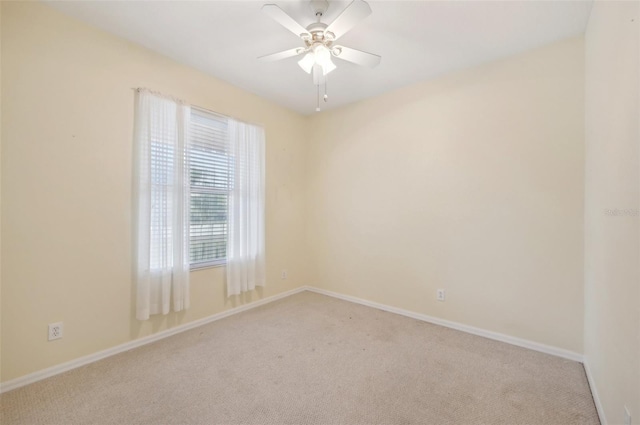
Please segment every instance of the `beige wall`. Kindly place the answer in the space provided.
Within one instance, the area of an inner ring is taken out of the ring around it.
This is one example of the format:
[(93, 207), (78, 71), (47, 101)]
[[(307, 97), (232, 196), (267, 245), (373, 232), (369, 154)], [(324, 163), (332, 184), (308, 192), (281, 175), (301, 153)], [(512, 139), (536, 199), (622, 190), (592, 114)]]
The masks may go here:
[[(313, 117), (313, 138), (309, 146), (308, 235), (312, 266), (310, 284), (341, 293), (581, 353), (583, 333), (583, 189), (584, 87), (583, 38), (576, 38), (497, 62), (411, 86), (385, 95)], [(447, 302), (436, 302), (436, 288), (447, 289)]]
[[(586, 34), (586, 164), (585, 235), (585, 359), (596, 383), (595, 388), (602, 403), (607, 422), (611, 424), (622, 424), (625, 403), (631, 412), (634, 424), (640, 422), (640, 300), (639, 239), (640, 175), (639, 171), (640, 115), (639, 103), (640, 91), (639, 79), (640, 19), (638, 2), (598, 2), (594, 4)], [(619, 215), (607, 215), (606, 210), (620, 210)]]
[[(223, 267), (192, 272), (192, 308), (185, 313), (165, 315), (143, 323), (134, 319), (131, 274), (131, 169), (133, 102), (133, 88), (143, 86), (179, 97), (195, 105), (265, 125), (267, 137), (267, 288), (250, 296), (254, 300), (306, 284), (303, 243), (304, 126), (306, 119), (260, 98), (118, 38), (89, 27), (36, 2), (18, 4), (3, 2), (2, 7), (2, 203), (2, 246), (4, 265), (2, 272), (2, 382), (174, 326), (216, 313), (238, 304), (223, 297)], [(47, 343), (47, 323), (64, 321), (64, 339)], [(280, 269), (288, 268), (289, 280), (280, 280)]]
[[(2, 343), (2, 276), (1, 257), (2, 247), (0, 242), (0, 383), (2, 380), (2, 349), (1, 351)], [(1, 111), (2, 109), (0, 100), (0, 240), (1, 242), (1, 215), (2, 207), (1, 188), (2, 162), (1, 158), (2, 146), (2, 115)], [(2, 18), (2, 8), (0, 4), (0, 99), (2, 99), (2, 79), (1, 75), (2, 65)]]

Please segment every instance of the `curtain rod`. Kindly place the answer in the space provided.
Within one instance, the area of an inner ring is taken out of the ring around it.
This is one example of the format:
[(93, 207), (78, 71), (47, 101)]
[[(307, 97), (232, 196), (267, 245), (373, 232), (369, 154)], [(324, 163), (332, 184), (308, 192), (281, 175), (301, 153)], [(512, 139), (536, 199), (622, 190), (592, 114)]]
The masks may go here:
[(187, 102), (179, 98), (169, 95), (167, 95), (161, 92), (153, 90), (143, 87), (139, 87), (137, 88), (133, 88), (134, 91), (139, 92), (137, 93), (144, 92), (148, 93), (170, 100), (172, 100), (178, 103), (183, 104), (187, 104)]
[(167, 95), (161, 92), (153, 90), (143, 87), (140, 87), (131, 89), (137, 92), (145, 92), (167, 99), (175, 101), (178, 103), (190, 106), (192, 108), (204, 112), (216, 115), (221, 117), (230, 118), (238, 122), (250, 125), (257, 125), (264, 128), (264, 125), (260, 124), (251, 123), (233, 116), (223, 114), (198, 106), (189, 104), (189, 103), (179, 98), (169, 95)]

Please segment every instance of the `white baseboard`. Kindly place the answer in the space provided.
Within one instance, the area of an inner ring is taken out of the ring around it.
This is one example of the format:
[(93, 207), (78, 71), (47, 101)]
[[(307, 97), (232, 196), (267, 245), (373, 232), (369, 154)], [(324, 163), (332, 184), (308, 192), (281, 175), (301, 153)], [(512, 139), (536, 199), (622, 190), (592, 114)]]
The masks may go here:
[(588, 357), (585, 356), (584, 359), (583, 364), (587, 378), (596, 408), (599, 418), (601, 425), (605, 425), (609, 422), (607, 422), (602, 404), (598, 394), (597, 388), (589, 364)]
[[(0, 394), (59, 374), (97, 361), (159, 340), (221, 319), (232, 315), (258, 307), (306, 290), (320, 294), (371, 307), (408, 317), (514, 345), (583, 363), (583, 355), (562, 349), (466, 325), (382, 304), (309, 286), (303, 286), (298, 288), (288, 291), (200, 319), (107, 349), (29, 374), (0, 384)], [(585, 368), (601, 420), (604, 425), (602, 410), (590, 373), (585, 363)]]
[(141, 338), (107, 349), (38, 371), (0, 384), (0, 394), (59, 374), (97, 361), (159, 340), (239, 313), (245, 311), (258, 307), (306, 290), (305, 286), (288, 291), (225, 311), (175, 327)]
[(474, 327), (406, 310), (342, 294), (313, 287), (305, 287), (309, 291), (367, 306), (434, 324), (454, 329), (487, 338), (552, 355), (579, 362), (583, 362), (583, 356), (579, 353), (515, 337)]

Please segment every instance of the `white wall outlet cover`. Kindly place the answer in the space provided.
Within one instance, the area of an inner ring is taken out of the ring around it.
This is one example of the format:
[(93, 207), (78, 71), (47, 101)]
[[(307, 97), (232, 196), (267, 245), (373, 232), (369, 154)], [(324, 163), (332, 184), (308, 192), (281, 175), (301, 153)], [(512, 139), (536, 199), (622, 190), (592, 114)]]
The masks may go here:
[(58, 339), (62, 338), (63, 334), (63, 325), (62, 321), (57, 323), (53, 323), (48, 325), (48, 339), (49, 341)]
[(438, 289), (437, 292), (437, 300), (440, 301), (445, 301), (446, 294), (444, 289)]
[(282, 270), (281, 274), (281, 278), (284, 280), (287, 279), (288, 274), (287, 270)]

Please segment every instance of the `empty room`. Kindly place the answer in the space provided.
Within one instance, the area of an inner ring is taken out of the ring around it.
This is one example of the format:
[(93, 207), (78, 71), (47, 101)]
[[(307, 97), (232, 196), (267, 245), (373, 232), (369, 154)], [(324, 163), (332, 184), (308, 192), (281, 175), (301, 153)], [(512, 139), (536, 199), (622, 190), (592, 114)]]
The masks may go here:
[(4, 424), (229, 424), (640, 425), (640, 2), (599, 0), (429, 1), (375, 0), (109, 1), (0, 1), (0, 422)]

